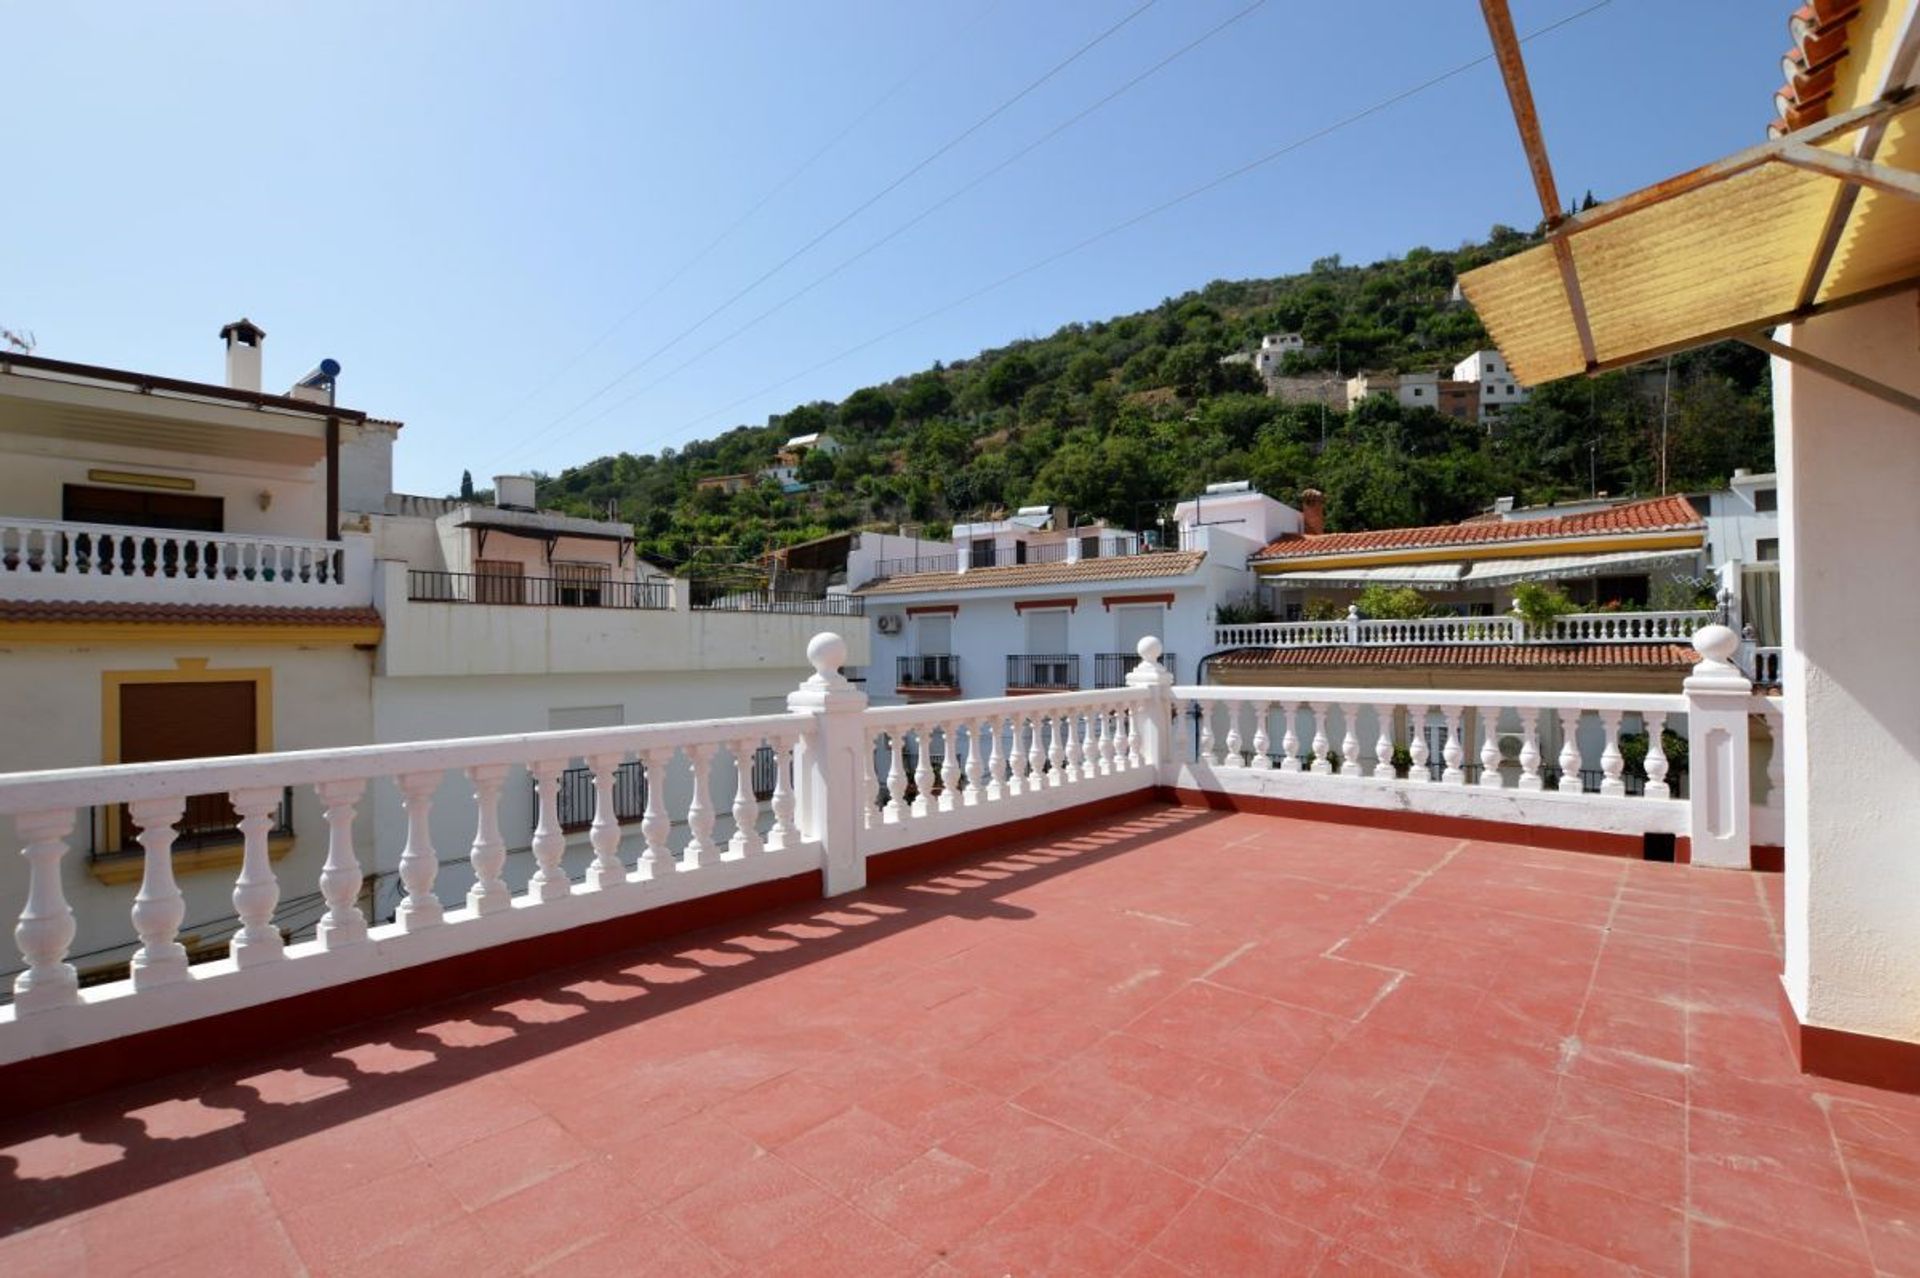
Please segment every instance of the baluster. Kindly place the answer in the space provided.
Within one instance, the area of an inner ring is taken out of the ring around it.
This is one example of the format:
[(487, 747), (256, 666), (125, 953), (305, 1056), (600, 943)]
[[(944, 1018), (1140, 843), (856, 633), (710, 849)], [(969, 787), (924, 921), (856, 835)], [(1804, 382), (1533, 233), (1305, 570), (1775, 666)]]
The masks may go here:
[(557, 809), (557, 792), (560, 774), (566, 769), (566, 759), (536, 761), (528, 766), (536, 784), (537, 820), (530, 847), (537, 866), (527, 885), (526, 896), (536, 901), (554, 901), (571, 894), (571, 885), (561, 864), (565, 846), (565, 839)]
[(271, 863), (269, 840), (273, 814), (283, 800), (283, 790), (271, 788), (251, 788), (232, 791), (228, 798), (240, 818), (238, 825), (243, 837), (243, 865), (232, 893), (233, 909), (243, 925), (229, 942), (229, 954), (241, 968), (284, 957), (284, 941), (271, 919), (281, 893)]
[(692, 770), (692, 794), (687, 813), (689, 839), (683, 853), (682, 868), (694, 871), (719, 854), (719, 849), (713, 841), (715, 818), (710, 792), (710, 769), (715, 750), (713, 744), (698, 744), (682, 748)]
[(890, 765), (887, 781), (889, 799), (886, 809), (891, 818), (897, 822), (906, 820), (910, 811), (905, 795), (907, 787), (907, 774), (903, 763), (904, 751), (904, 731), (898, 728), (887, 731)]
[(1562, 745), (1557, 759), (1561, 773), (1556, 790), (1578, 794), (1583, 788), (1580, 773), (1582, 760), (1577, 741), (1578, 728), (1581, 711), (1577, 708), (1558, 710), (1558, 716), (1562, 737)]
[(617, 774), (625, 759), (624, 751), (586, 756), (583, 761), (591, 772), (595, 801), (589, 831), (589, 842), (594, 854), (587, 876), (588, 884), (599, 891), (627, 882), (627, 871), (620, 857), (621, 834), (615, 797)]
[(672, 748), (655, 748), (643, 752), (641, 756), (644, 771), (645, 801), (641, 830), (645, 845), (639, 868), (646, 880), (658, 881), (676, 872), (676, 862), (668, 844), (671, 822), (665, 807), (668, 772), (673, 754)]
[(1784, 809), (1785, 773), (1784, 715), (1770, 708), (1765, 715), (1770, 737), (1770, 749), (1766, 775), (1768, 790), (1764, 806), (1772, 811)]
[(1540, 791), (1543, 787), (1540, 766), (1542, 755), (1540, 744), (1539, 724), (1540, 712), (1537, 708), (1521, 710), (1523, 741), (1520, 753), (1521, 773), (1518, 783), (1518, 789), (1528, 791)]
[(1477, 711), (1482, 731), (1482, 744), (1480, 752), (1481, 770), (1479, 785), (1489, 788), (1501, 788), (1504, 784), (1500, 769), (1500, 751), (1497, 731), (1500, 712), (1498, 708), (1484, 707)]
[(1229, 700), (1223, 704), (1227, 718), (1227, 731), (1224, 744), (1225, 750), (1224, 767), (1235, 768), (1244, 766), (1245, 759), (1242, 753), (1242, 739), (1239, 728), (1241, 712), (1241, 702)]
[(1666, 713), (1654, 712), (1647, 715), (1645, 723), (1648, 737), (1648, 745), (1644, 763), (1646, 778), (1643, 790), (1644, 797), (1651, 799), (1666, 799), (1672, 796), (1666, 778), (1669, 771), (1669, 762), (1665, 756), (1662, 738), (1665, 729)]
[(1284, 727), (1282, 738), (1282, 759), (1279, 770), (1296, 774), (1302, 771), (1302, 760), (1300, 756), (1300, 739), (1296, 729), (1298, 705), (1289, 701), (1281, 703), (1280, 711)]
[(507, 857), (498, 822), (498, 801), (509, 768), (503, 764), (468, 767), (464, 773), (472, 785), (477, 817), (476, 832), (468, 857), (477, 880), (467, 892), (468, 908), (476, 915), (485, 915), (511, 907), (510, 891), (500, 877)]
[(1443, 784), (1462, 784), (1466, 780), (1463, 766), (1465, 751), (1462, 736), (1462, 710), (1458, 707), (1445, 707), (1444, 714), (1447, 735), (1442, 752), (1445, 765), (1442, 777)]
[(1102, 737), (1102, 774), (1118, 774), (1126, 769), (1125, 747), (1123, 739), (1126, 707), (1112, 704), (1101, 707)]
[(1359, 706), (1354, 703), (1344, 703), (1340, 707), (1343, 721), (1344, 733), (1340, 749), (1341, 762), (1336, 774), (1343, 776), (1354, 777), (1364, 776), (1365, 769), (1359, 758), (1360, 746), (1358, 735)]
[(1073, 783), (1082, 778), (1083, 749), (1082, 728), (1078, 711), (1065, 710), (1058, 716), (1065, 764), (1063, 776), (1066, 783)]
[(1065, 768), (1066, 750), (1062, 735), (1064, 728), (1064, 716), (1044, 715), (1049, 731), (1047, 755), (1049, 765), (1048, 782), (1049, 787), (1059, 787), (1066, 782)]
[(1323, 702), (1313, 702), (1311, 706), (1315, 725), (1312, 747), (1314, 758), (1310, 768), (1313, 773), (1321, 775), (1331, 775), (1332, 765), (1329, 757), (1330, 743), (1326, 729), (1328, 706)]
[[(438, 867), (438, 857), (432, 841), (429, 818), (435, 793), (444, 776), (440, 771), (406, 773), (396, 777), (407, 819), (407, 839), (398, 863), (398, 875), (406, 893), (395, 914), (403, 930), (411, 932), (442, 923), (444, 911), (433, 890)], [(261, 801), (270, 804), (279, 801), (278, 792), (260, 791)], [(235, 938), (234, 957), (240, 958), (241, 938)], [(262, 865), (271, 873), (265, 857), (263, 837)], [(236, 912), (240, 912), (238, 887), (235, 893)], [(235, 809), (240, 809), (239, 792), (234, 794)]]
[(911, 807), (914, 817), (925, 817), (930, 811), (930, 797), (934, 776), (931, 764), (931, 729), (916, 724), (913, 729), (915, 745), (915, 766), (913, 771), (915, 795)]
[(942, 761), (941, 778), (942, 792), (939, 798), (939, 808), (943, 811), (951, 811), (960, 805), (960, 787), (963, 774), (960, 758), (957, 724), (950, 721), (941, 728), (944, 756)]
[(21, 853), (28, 863), (29, 882), (26, 902), (14, 930), (16, 945), (28, 966), (14, 981), (14, 1005), (17, 1016), (80, 1002), (76, 969), (66, 958), (78, 928), (61, 883), (61, 864), (77, 815), (72, 809), (19, 814), (15, 819), (16, 831), (27, 842)]
[[(1127, 708), (1127, 759), (1129, 769), (1139, 769), (1144, 762), (1141, 752), (1142, 733), (1140, 723), (1143, 703), (1137, 701)], [(1176, 717), (1171, 721), (1176, 730), (1180, 720)]]
[(1426, 726), (1430, 711), (1430, 706), (1422, 705), (1409, 708), (1409, 744), (1410, 766), (1407, 780), (1419, 783), (1430, 783), (1432, 778), (1429, 768), (1430, 752), (1426, 737)]
[(724, 859), (741, 859), (758, 855), (764, 851), (764, 843), (758, 830), (759, 806), (753, 783), (753, 766), (759, 743), (758, 738), (742, 738), (731, 744), (736, 773), (736, 787), (731, 809), (734, 827)]
[(1007, 723), (1008, 731), (1007, 758), (1008, 771), (1007, 794), (1012, 795), (1024, 794), (1028, 788), (1028, 757), (1022, 743), (1024, 720), (1020, 714), (1016, 713), (1009, 716)]
[(1394, 753), (1393, 722), (1395, 710), (1394, 706), (1382, 704), (1375, 707), (1377, 722), (1377, 738), (1374, 752), (1376, 762), (1371, 776), (1376, 779), (1394, 779), (1396, 775), (1393, 759)]
[(363, 778), (320, 783), (314, 788), (322, 802), (329, 831), (327, 856), (320, 877), (321, 893), (328, 906), (317, 927), (317, 935), (325, 949), (343, 948), (366, 940), (367, 921), (356, 903), (362, 884), (362, 875), (354, 844), (353, 823), (358, 804), (367, 785)]
[(1270, 769), (1273, 762), (1269, 752), (1271, 741), (1269, 730), (1269, 702), (1257, 699), (1253, 704), (1254, 730), (1252, 740), (1253, 755), (1251, 761), (1251, 767), (1258, 770)]
[(1202, 711), (1199, 720), (1199, 750), (1201, 758), (1207, 765), (1213, 766), (1217, 761), (1214, 751), (1215, 742), (1212, 727), (1218, 702), (1203, 700), (1197, 703)]
[[(862, 764), (865, 796), (862, 806), (863, 829), (875, 829), (885, 821), (884, 808), (879, 799), (880, 780), (878, 776), (874, 759), (879, 747), (879, 733), (868, 732), (865, 736), (865, 747)], [(784, 776), (784, 765), (780, 772)]]
[[(772, 740), (775, 765), (775, 786), (771, 801), (773, 824), (766, 844), (770, 849), (780, 850), (797, 847), (802, 840), (795, 821), (797, 802), (791, 779), (792, 762), (798, 738), (791, 736), (781, 736)], [(876, 822), (880, 819), (878, 809), (871, 799), (877, 792), (873, 782), (872, 751), (869, 747), (866, 769), (868, 784), (869, 806)]]
[(144, 854), (143, 879), (131, 911), (133, 927), (143, 943), (132, 958), (131, 975), (135, 989), (144, 989), (188, 979), (188, 955), (176, 937), (185, 914), (185, 902), (174, 878), (171, 857), (176, 834), (174, 827), (184, 812), (183, 797), (138, 800), (128, 805)]
[(982, 729), (989, 734), (988, 739), (989, 757), (987, 800), (1000, 800), (1007, 794), (1008, 766), (1005, 750), (1005, 740), (1002, 733), (1000, 716), (994, 715), (990, 719), (982, 721)]
[(1601, 758), (1603, 774), (1601, 793), (1606, 796), (1623, 797), (1627, 793), (1623, 777), (1624, 761), (1619, 745), (1619, 731), (1622, 715), (1621, 711), (1600, 711), (1600, 718), (1604, 729), (1605, 743)]

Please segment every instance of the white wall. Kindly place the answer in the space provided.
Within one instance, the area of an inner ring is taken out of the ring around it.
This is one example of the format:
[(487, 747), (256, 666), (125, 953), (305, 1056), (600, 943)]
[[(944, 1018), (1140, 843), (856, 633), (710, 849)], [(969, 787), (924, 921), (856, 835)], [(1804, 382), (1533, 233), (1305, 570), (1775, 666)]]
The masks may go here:
[[(0, 656), (0, 720), (33, 728), (0, 734), (0, 773), (98, 765), (103, 759), (103, 671), (175, 671), (179, 658), (206, 658), (210, 672), (267, 667), (273, 671), (273, 749), (286, 750), (357, 745), (372, 740), (371, 654), (348, 648), (297, 649), (189, 644), (161, 647), (19, 647)], [(83, 969), (103, 960), (91, 951), (135, 945), (129, 914), (139, 884), (101, 885), (88, 871), (85, 813), (63, 864), (63, 883), (78, 924), (73, 961)], [(284, 900), (317, 890), (318, 875), (325, 858), (326, 833), (318, 803), (312, 793), (295, 793), (294, 805), (295, 846), (276, 866)], [(232, 916), (233, 868), (182, 874), (178, 880), (187, 905), (183, 935), (194, 932), (194, 923)], [(26, 864), (19, 856), (0, 856), (0, 900), (23, 901), (26, 889)]]
[(358, 422), (341, 423), (339, 455), (339, 506), (343, 513), (384, 512), (388, 495), (392, 490), (392, 454), (399, 428), (392, 424), (370, 421)]
[[(1916, 557), (1920, 557), (1920, 421), (1914, 414), (1777, 359), (1773, 363), (1782, 536), (1787, 733), (1786, 988), (1802, 1023), (1920, 1042), (1920, 690), (1907, 637), (1920, 632), (1920, 592), (1913, 589)], [(1920, 394), (1920, 309), (1909, 292), (1781, 330), (1786, 342), (1913, 394)]]

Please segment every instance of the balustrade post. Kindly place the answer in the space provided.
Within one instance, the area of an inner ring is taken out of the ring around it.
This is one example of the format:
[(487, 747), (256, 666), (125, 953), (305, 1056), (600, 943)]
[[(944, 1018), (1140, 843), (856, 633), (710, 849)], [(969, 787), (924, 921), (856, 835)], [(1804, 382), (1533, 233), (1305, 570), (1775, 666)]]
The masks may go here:
[(1373, 779), (1395, 780), (1393, 722), (1395, 711), (1394, 706), (1382, 704), (1374, 706), (1377, 719), (1377, 738), (1375, 746), (1375, 764), (1372, 774)]
[(1066, 751), (1063, 735), (1064, 731), (1064, 717), (1050, 714), (1042, 717), (1049, 729), (1047, 752), (1048, 773), (1047, 778), (1049, 787), (1058, 787), (1064, 784), (1066, 779), (1065, 771)]
[(171, 858), (176, 834), (174, 827), (184, 813), (183, 797), (140, 800), (127, 805), (144, 852), (143, 879), (132, 909), (132, 923), (143, 944), (132, 958), (131, 975), (136, 990), (188, 979), (188, 956), (176, 937), (186, 908), (174, 877)]
[(667, 840), (672, 826), (665, 805), (668, 771), (673, 755), (672, 748), (654, 748), (645, 751), (640, 755), (644, 771), (646, 797), (641, 827), (645, 848), (638, 868), (646, 880), (658, 882), (674, 874), (678, 868)]
[(1410, 765), (1407, 780), (1416, 783), (1429, 783), (1433, 780), (1429, 768), (1430, 750), (1426, 735), (1426, 727), (1431, 707), (1424, 705), (1409, 708), (1409, 747)]
[(1246, 761), (1242, 753), (1242, 738), (1239, 726), (1241, 714), (1241, 702), (1228, 699), (1224, 704), (1227, 720), (1227, 730), (1224, 741), (1225, 755), (1223, 761), (1223, 767), (1236, 768), (1244, 766)]
[(1748, 716), (1752, 705), (1752, 683), (1730, 662), (1739, 646), (1739, 635), (1727, 626), (1709, 625), (1694, 635), (1693, 644), (1702, 659), (1682, 685), (1688, 706), (1690, 826), (1692, 864), (1745, 870), (1751, 867), (1751, 831)]
[(1768, 726), (1770, 747), (1766, 775), (1768, 789), (1765, 801), (1765, 808), (1777, 811), (1784, 809), (1785, 776), (1785, 724), (1784, 713), (1770, 707), (1764, 715)]
[(505, 844), (499, 828), (498, 807), (501, 790), (509, 770), (505, 763), (467, 767), (465, 774), (472, 785), (476, 814), (476, 832), (468, 855), (476, 880), (467, 893), (468, 909), (481, 916), (511, 908), (511, 894), (501, 877), (506, 857)]
[[(771, 740), (775, 763), (775, 787), (770, 801), (774, 822), (765, 846), (774, 850), (783, 850), (797, 846), (802, 840), (796, 822), (797, 798), (793, 787), (791, 771), (797, 739), (793, 736), (779, 736)], [(863, 810), (873, 808), (873, 797), (876, 793), (873, 779), (871, 737), (867, 735), (863, 776), (867, 782), (867, 798), (861, 806)], [(874, 809), (874, 819), (878, 822), (878, 811)]]
[(1002, 723), (1000, 716), (995, 715), (980, 722), (978, 732), (985, 734), (984, 738), (976, 735), (976, 741), (985, 740), (985, 749), (989, 751), (986, 798), (991, 801), (1005, 797), (1008, 772), (1004, 740), (1001, 729)]
[(443, 907), (434, 893), (434, 882), (437, 875), (438, 857), (432, 841), (430, 818), (434, 795), (443, 778), (437, 770), (403, 774), (397, 778), (407, 819), (407, 839), (398, 863), (398, 874), (406, 894), (397, 911), (397, 919), (404, 931), (410, 932), (437, 925), (443, 921)]
[(367, 785), (364, 778), (320, 783), (314, 788), (322, 802), (329, 831), (327, 856), (320, 877), (321, 893), (328, 906), (315, 931), (325, 949), (343, 948), (367, 940), (367, 922), (357, 903), (363, 877), (354, 844), (353, 824), (357, 807)]
[(268, 840), (273, 814), (284, 799), (281, 788), (250, 788), (233, 791), (228, 797), (240, 819), (238, 825), (243, 837), (243, 862), (232, 896), (235, 913), (243, 925), (229, 942), (229, 953), (238, 966), (245, 967), (284, 956), (284, 940), (271, 919), (281, 893), (272, 866)]
[(913, 729), (915, 744), (915, 765), (913, 771), (913, 779), (915, 795), (910, 808), (914, 817), (925, 817), (931, 809), (931, 792), (934, 776), (931, 760), (931, 732), (928, 727), (915, 725)]
[[(879, 827), (885, 821), (885, 810), (879, 798), (880, 780), (874, 758), (879, 746), (879, 733), (868, 733), (862, 754), (863, 797), (862, 812), (863, 828), (870, 829)], [(785, 764), (783, 760), (781, 771), (783, 778), (785, 773)]]
[(1581, 712), (1578, 707), (1560, 709), (1557, 714), (1562, 740), (1558, 761), (1560, 772), (1556, 787), (1559, 792), (1582, 793), (1583, 785), (1581, 775), (1582, 758), (1577, 739)]
[(887, 732), (890, 766), (886, 782), (889, 796), (886, 811), (895, 822), (906, 820), (910, 811), (905, 795), (907, 784), (907, 773), (904, 766), (904, 729), (890, 728)]
[(1649, 799), (1668, 799), (1671, 793), (1669, 784), (1666, 780), (1670, 765), (1665, 753), (1662, 739), (1665, 729), (1666, 713), (1655, 712), (1647, 715), (1645, 720), (1648, 738), (1648, 747), (1643, 766), (1646, 774), (1643, 795)]
[(527, 766), (534, 779), (537, 802), (537, 821), (531, 840), (531, 850), (537, 867), (528, 884), (526, 894), (531, 900), (552, 901), (571, 895), (571, 884), (561, 863), (566, 841), (557, 810), (557, 791), (560, 774), (566, 769), (567, 759), (536, 761)]
[(1218, 762), (1215, 755), (1215, 739), (1213, 725), (1219, 702), (1203, 699), (1196, 703), (1200, 711), (1198, 748), (1202, 760), (1210, 767)]
[(1500, 752), (1497, 733), (1500, 710), (1496, 707), (1482, 707), (1478, 711), (1482, 736), (1480, 755), (1482, 772), (1478, 783), (1485, 788), (1502, 788), (1503, 782), (1500, 771)]
[(950, 721), (941, 727), (944, 756), (941, 771), (941, 784), (942, 790), (939, 801), (940, 811), (951, 811), (961, 805), (961, 784), (963, 775), (959, 752), (959, 734), (957, 730), (957, 721)]
[(864, 718), (868, 697), (839, 673), (848, 653), (845, 641), (833, 632), (821, 632), (808, 643), (807, 657), (815, 672), (788, 699), (788, 710), (812, 715), (812, 730), (798, 739), (792, 755), (802, 837), (820, 844), (826, 895), (840, 895), (866, 886), (865, 852), (860, 844), (858, 779), (862, 774), (858, 753), (866, 737)]
[(1251, 767), (1257, 770), (1272, 769), (1273, 761), (1270, 754), (1271, 738), (1269, 730), (1269, 719), (1270, 703), (1264, 700), (1257, 700), (1252, 703), (1253, 724)]
[(753, 783), (753, 766), (759, 743), (756, 739), (744, 738), (733, 742), (731, 751), (736, 773), (735, 792), (730, 811), (735, 826), (724, 859), (741, 859), (761, 854), (765, 847), (758, 830), (759, 806)]
[(1521, 773), (1517, 785), (1518, 789), (1526, 791), (1540, 791), (1543, 787), (1543, 780), (1540, 773), (1540, 765), (1542, 758), (1539, 729), (1541, 711), (1537, 709), (1521, 710), (1523, 733), (1523, 742), (1520, 752)]
[(1138, 641), (1135, 652), (1140, 659), (1124, 680), (1128, 688), (1146, 689), (1147, 696), (1128, 708), (1132, 713), (1127, 745), (1129, 766), (1147, 768), (1152, 779), (1162, 784), (1171, 783), (1180, 763), (1181, 753), (1174, 738), (1177, 724), (1173, 709), (1173, 676), (1160, 661), (1165, 649), (1159, 637), (1147, 636)]
[(1048, 728), (1048, 722), (1044, 717), (1032, 716), (1028, 719), (1029, 750), (1027, 755), (1028, 765), (1025, 782), (1029, 790), (1039, 790), (1047, 784), (1047, 775), (1045, 771), (1048, 761), (1045, 743), (1045, 738)]
[(711, 764), (716, 749), (712, 744), (697, 744), (682, 747), (691, 769), (692, 791), (687, 811), (688, 842), (683, 850), (682, 868), (695, 871), (719, 853), (719, 849), (713, 840), (715, 817), (711, 795)]
[(1311, 706), (1315, 727), (1311, 745), (1314, 756), (1310, 772), (1320, 775), (1332, 775), (1332, 765), (1329, 757), (1330, 743), (1326, 728), (1328, 707), (1326, 702), (1312, 702)]
[(1446, 738), (1442, 752), (1445, 765), (1442, 776), (1442, 784), (1459, 785), (1466, 781), (1463, 766), (1465, 754), (1462, 732), (1463, 710), (1459, 707), (1449, 707), (1445, 709)]
[(589, 885), (599, 891), (626, 883), (626, 869), (619, 856), (621, 835), (616, 802), (616, 775), (624, 760), (624, 751), (587, 756), (584, 761), (591, 773), (595, 798), (594, 811), (589, 829), (589, 841), (595, 855), (587, 877)]
[(1298, 773), (1302, 771), (1302, 762), (1299, 749), (1300, 742), (1296, 727), (1298, 707), (1296, 703), (1288, 701), (1279, 703), (1283, 726), (1281, 772)]
[(1603, 775), (1601, 791), (1603, 796), (1623, 797), (1627, 794), (1623, 776), (1624, 762), (1619, 745), (1619, 731), (1622, 715), (1621, 711), (1600, 711), (1604, 735), (1604, 744), (1601, 760)]
[(1014, 796), (1027, 791), (1028, 757), (1022, 743), (1025, 719), (1017, 712), (1010, 715), (1007, 722), (1007, 793)]
[(21, 854), (28, 863), (28, 895), (14, 932), (17, 947), (28, 966), (14, 981), (14, 1005), (17, 1016), (79, 1003), (77, 971), (66, 958), (78, 928), (61, 883), (61, 863), (77, 817), (73, 808), (21, 814), (15, 818), (15, 830), (26, 843)]

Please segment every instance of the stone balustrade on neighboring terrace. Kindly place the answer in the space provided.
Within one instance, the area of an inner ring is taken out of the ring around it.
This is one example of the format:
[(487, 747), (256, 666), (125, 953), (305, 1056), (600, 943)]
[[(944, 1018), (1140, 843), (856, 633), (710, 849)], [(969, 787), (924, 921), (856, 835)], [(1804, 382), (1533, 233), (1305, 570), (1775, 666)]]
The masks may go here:
[(371, 542), (359, 536), (330, 541), (271, 535), (166, 530), (8, 517), (0, 520), (0, 599), (40, 601), (221, 604), (338, 607), (370, 604), (373, 595)]
[[(1779, 710), (1729, 662), (1739, 638), (1721, 626), (1696, 637), (1703, 659), (1679, 695), (1528, 694), (1174, 686), (1150, 638), (1122, 688), (876, 708), (837, 672), (848, 653), (839, 635), (816, 635), (806, 653), (815, 670), (778, 715), (0, 775), (0, 814), (9, 818), (30, 875), (14, 933), (22, 961), (11, 1006), (0, 1007), (0, 1066), (322, 990), (749, 887), (813, 876), (828, 896), (864, 886), (870, 860), (1093, 804), (1193, 795), (1203, 802), (1287, 802), (1494, 822), (1622, 839), (1670, 835), (1689, 839), (1694, 863), (1747, 867), (1753, 843), (1778, 839), (1782, 785), (1778, 749), (1762, 793), (1750, 779), (1749, 744), (1759, 718), (1778, 740)], [(67, 895), (79, 814), (101, 804), (124, 805), (143, 856), (143, 879), (127, 901), (135, 951), (123, 980), (82, 988), (68, 955), (76, 930)], [(238, 929), (218, 956), (189, 956), (171, 853), (186, 802), (207, 793), (228, 797), (245, 852), (231, 892)], [(324, 815), (325, 861), (314, 882), (282, 883), (267, 839), (288, 790), (315, 795)], [(398, 803), (408, 819), (396, 866), (405, 893), (392, 920), (369, 919), (361, 906), (368, 870), (397, 851), (365, 846), (355, 816), (369, 805)], [(531, 778), (536, 796), (532, 878), (516, 893), (501, 878), (507, 843), (498, 816), (503, 789)], [(575, 767), (591, 774), (590, 858), (577, 880), (567, 867), (561, 780)], [(277, 901), (317, 889), (326, 906), (311, 938), (286, 938), (274, 924)], [(466, 848), (435, 847), (430, 809), (457, 796), (474, 832)], [(616, 786), (635, 762), (644, 772), (644, 816), (624, 828)], [(1662, 729), (1685, 731), (1691, 757), (1685, 798), (1660, 743)], [(435, 886), (444, 865), (461, 860), (470, 889), (451, 902)], [(1630, 767), (1625, 746), (1636, 731), (1646, 739), (1645, 757)]]
[(1398, 620), (1364, 619), (1352, 608), (1346, 618), (1334, 620), (1218, 625), (1214, 633), (1215, 648), (1302, 648), (1332, 646), (1386, 647), (1391, 646), (1551, 644), (1610, 644), (1644, 642), (1688, 643), (1698, 630), (1719, 620), (1712, 610), (1609, 612), (1565, 615), (1539, 626), (1516, 616), (1463, 617), (1449, 616)]

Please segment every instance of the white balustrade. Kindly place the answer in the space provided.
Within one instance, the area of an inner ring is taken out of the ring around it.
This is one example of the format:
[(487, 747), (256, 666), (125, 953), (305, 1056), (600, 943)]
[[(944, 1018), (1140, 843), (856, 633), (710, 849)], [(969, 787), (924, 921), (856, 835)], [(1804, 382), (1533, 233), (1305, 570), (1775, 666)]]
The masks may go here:
[(335, 541), (258, 534), (216, 533), (0, 517), (0, 599), (139, 602), (211, 602), (327, 606), (371, 603), (373, 563), (370, 538), (352, 537)]
[[(238, 826), (243, 838), (243, 864), (232, 895), (235, 914), (242, 925), (229, 944), (229, 951), (236, 964), (243, 967), (284, 957), (284, 940), (271, 921), (280, 893), (271, 862), (269, 839), (274, 814), (283, 800), (283, 792), (272, 788), (246, 788), (233, 791), (229, 798), (239, 818)], [(406, 869), (406, 857), (402, 856), (402, 869)]]
[(759, 808), (754, 789), (753, 769), (755, 756), (760, 743), (758, 737), (746, 737), (733, 741), (731, 751), (735, 773), (735, 792), (731, 808), (734, 830), (729, 840), (726, 856), (735, 859), (759, 855), (765, 848), (758, 828)]
[(1217, 649), (1424, 646), (1477, 646), (1543, 643), (1689, 642), (1696, 632), (1717, 620), (1718, 614), (1710, 609), (1572, 614), (1535, 627), (1514, 615), (1476, 617), (1444, 616), (1409, 619), (1363, 619), (1354, 614), (1343, 620), (1286, 622), (1215, 626), (1214, 645)]
[(620, 855), (621, 836), (616, 799), (617, 771), (625, 759), (620, 753), (602, 753), (588, 756), (585, 761), (591, 775), (594, 798), (594, 812), (589, 828), (594, 857), (588, 876), (589, 885), (598, 890), (610, 889), (624, 883), (627, 872)]

